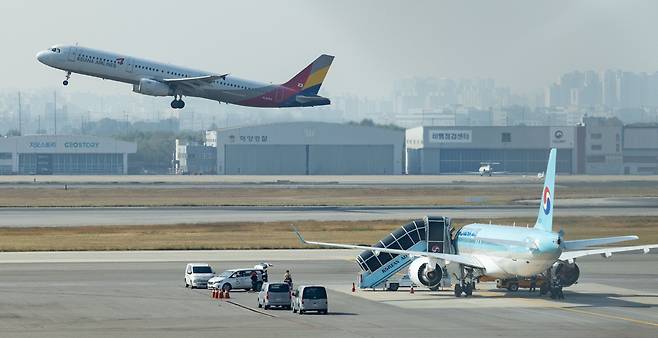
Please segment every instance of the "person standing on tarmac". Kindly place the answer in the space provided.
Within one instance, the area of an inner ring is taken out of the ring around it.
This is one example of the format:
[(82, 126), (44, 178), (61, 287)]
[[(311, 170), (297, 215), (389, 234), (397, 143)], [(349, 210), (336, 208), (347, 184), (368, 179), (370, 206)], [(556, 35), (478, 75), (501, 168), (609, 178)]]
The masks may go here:
[(260, 291), (258, 290), (257, 289), (258, 279), (258, 275), (256, 271), (254, 270), (252, 270), (250, 278), (251, 278), (252, 288), (253, 291)]
[(537, 278), (536, 276), (532, 276), (531, 278), (529, 292), (534, 292), (536, 290)]
[(292, 276), (289, 270), (286, 270), (285, 274), (284, 275), (284, 282), (288, 284), (291, 289), (292, 287)]

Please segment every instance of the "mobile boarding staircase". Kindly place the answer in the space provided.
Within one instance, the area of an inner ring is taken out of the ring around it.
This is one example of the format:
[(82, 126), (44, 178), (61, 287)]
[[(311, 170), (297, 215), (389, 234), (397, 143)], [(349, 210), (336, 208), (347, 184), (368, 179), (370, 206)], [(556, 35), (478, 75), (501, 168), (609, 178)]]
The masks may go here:
[[(452, 226), (450, 218), (438, 216), (427, 216), (422, 219), (415, 220), (400, 227), (372, 246), (376, 247), (426, 252), (449, 253), (454, 253), (451, 237)], [(364, 289), (381, 287), (392, 277), (411, 263), (413, 259), (406, 255), (398, 255), (367, 250), (361, 253), (356, 259), (362, 271), (359, 276), (359, 288)]]

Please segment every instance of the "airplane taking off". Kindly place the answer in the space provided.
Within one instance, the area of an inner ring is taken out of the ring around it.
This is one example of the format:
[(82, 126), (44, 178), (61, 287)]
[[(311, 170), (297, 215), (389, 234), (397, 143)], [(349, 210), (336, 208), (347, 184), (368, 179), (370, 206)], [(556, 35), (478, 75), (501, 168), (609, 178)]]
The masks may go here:
[(638, 236), (623, 236), (577, 240), (564, 240), (562, 229), (558, 232), (553, 231), (553, 216), (555, 199), (556, 149), (551, 149), (536, 222), (534, 227), (521, 227), (475, 223), (464, 226), (455, 234), (452, 247), (440, 252), (432, 252), (395, 249), (396, 241), (387, 247), (366, 246), (306, 241), (296, 228), (294, 229), (302, 243), (330, 247), (367, 250), (377, 255), (384, 253), (395, 255), (405, 255), (414, 259), (409, 266), (409, 275), (415, 284), (432, 288), (439, 285), (444, 274), (450, 270), (457, 279), (454, 291), (455, 297), (470, 296), (473, 292), (476, 280), (481, 277), (495, 278), (505, 281), (516, 281), (520, 279), (542, 277), (541, 294), (550, 293), (551, 298), (563, 298), (562, 288), (575, 284), (580, 276), (580, 270), (574, 261), (581, 256), (600, 255), (607, 258), (618, 252), (639, 251), (647, 253), (653, 248), (658, 248), (658, 244), (622, 247), (587, 248), (638, 239)]
[(68, 85), (72, 73), (80, 74), (132, 84), (134, 92), (152, 96), (174, 96), (170, 108), (179, 109), (185, 107), (183, 96), (197, 97), (244, 106), (276, 108), (330, 105), (330, 99), (318, 95), (319, 90), (333, 60), (333, 56), (323, 54), (291, 79), (283, 84), (270, 84), (242, 79), (233, 76), (227, 73), (221, 74), (196, 70), (105, 51), (78, 46), (66, 45), (57, 45), (40, 52), (36, 56), (39, 62), (51, 67), (63, 70), (67, 73), (62, 85)]

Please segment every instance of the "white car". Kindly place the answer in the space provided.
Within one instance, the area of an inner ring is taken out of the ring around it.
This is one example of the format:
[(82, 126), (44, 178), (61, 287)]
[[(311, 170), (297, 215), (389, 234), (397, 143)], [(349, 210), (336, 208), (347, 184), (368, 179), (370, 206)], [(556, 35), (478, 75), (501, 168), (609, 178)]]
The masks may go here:
[(240, 289), (249, 290), (253, 289), (251, 278), (252, 271), (256, 271), (258, 279), (256, 287), (254, 291), (260, 291), (263, 281), (263, 270), (250, 268), (251, 269), (233, 269), (227, 270), (215, 277), (208, 280), (208, 288), (215, 289), (221, 289), (225, 291), (233, 289)]
[(215, 276), (215, 274), (210, 265), (206, 263), (190, 263), (186, 265), (185, 274), (185, 287), (196, 288), (207, 288), (208, 280)]

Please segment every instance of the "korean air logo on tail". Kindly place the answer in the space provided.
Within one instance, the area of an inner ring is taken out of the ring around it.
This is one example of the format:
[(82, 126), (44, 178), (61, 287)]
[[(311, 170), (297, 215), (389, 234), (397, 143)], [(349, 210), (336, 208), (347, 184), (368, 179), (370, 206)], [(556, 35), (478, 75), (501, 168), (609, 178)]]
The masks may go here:
[(545, 215), (549, 214), (551, 210), (551, 194), (550, 190), (548, 186), (547, 185), (544, 189), (543, 193), (542, 202), (542, 209)]

